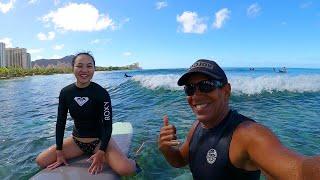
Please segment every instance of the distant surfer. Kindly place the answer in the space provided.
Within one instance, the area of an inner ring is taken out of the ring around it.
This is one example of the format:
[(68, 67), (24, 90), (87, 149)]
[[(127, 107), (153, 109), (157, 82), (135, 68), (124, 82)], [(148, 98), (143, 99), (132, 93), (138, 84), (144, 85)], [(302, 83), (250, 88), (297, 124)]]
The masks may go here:
[(279, 73), (287, 73), (287, 71), (286, 67), (281, 67), (283, 68), (279, 69)]
[(125, 73), (124, 76), (127, 77), (133, 77), (131, 75), (127, 75), (127, 73)]
[[(35, 160), (40, 167), (52, 170), (62, 165), (68, 165), (67, 160), (85, 154), (90, 155), (89, 161), (92, 163), (87, 172), (93, 174), (100, 173), (103, 169), (105, 162), (117, 173), (122, 176), (131, 175), (138, 169), (134, 160), (129, 159), (121, 152), (116, 143), (111, 137), (112, 131), (112, 111), (111, 100), (107, 90), (103, 88), (99, 85), (91, 81), (95, 71), (95, 64), (94, 57), (89, 53), (83, 52), (75, 55), (72, 61), (73, 72), (76, 78), (76, 82), (65, 87), (60, 91), (56, 129), (56, 145), (52, 146), (40, 154)], [(72, 136), (63, 139), (67, 116), (68, 111), (74, 122)]]

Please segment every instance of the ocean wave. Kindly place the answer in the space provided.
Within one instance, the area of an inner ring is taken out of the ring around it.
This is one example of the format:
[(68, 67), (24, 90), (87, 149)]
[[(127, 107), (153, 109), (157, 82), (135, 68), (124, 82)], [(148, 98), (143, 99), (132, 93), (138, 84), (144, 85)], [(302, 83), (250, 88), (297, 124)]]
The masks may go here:
[(144, 76), (142, 75), (138, 75), (133, 77), (133, 80), (138, 82), (142, 85), (141, 86), (149, 89), (154, 90), (162, 88), (172, 90), (182, 90), (183, 88), (178, 86), (177, 83), (177, 81), (179, 77), (178, 75), (170, 74), (166, 75), (148, 75)]
[[(265, 76), (254, 77), (246, 76), (231, 76), (229, 77), (229, 81), (232, 87), (232, 93), (235, 95), (254, 95), (264, 93), (282, 92), (286, 91), (296, 93), (316, 92), (320, 92), (320, 75), (303, 75), (291, 76), (287, 75)], [(143, 87), (153, 90), (161, 89), (161, 88), (169, 90), (183, 90), (183, 88), (178, 86), (177, 82), (180, 76), (175, 74), (170, 74), (166, 75), (149, 75), (145, 76), (139, 75), (133, 77), (133, 80), (139, 83)]]
[(236, 94), (249, 94), (247, 95), (259, 94), (265, 92), (273, 93), (274, 92), (283, 92), (285, 91), (297, 93), (316, 92), (320, 92), (320, 75), (312, 75), (284, 76), (278, 75), (276, 76), (263, 76), (252, 78), (254, 77), (242, 76), (237, 76), (229, 78), (232, 85), (232, 91)]

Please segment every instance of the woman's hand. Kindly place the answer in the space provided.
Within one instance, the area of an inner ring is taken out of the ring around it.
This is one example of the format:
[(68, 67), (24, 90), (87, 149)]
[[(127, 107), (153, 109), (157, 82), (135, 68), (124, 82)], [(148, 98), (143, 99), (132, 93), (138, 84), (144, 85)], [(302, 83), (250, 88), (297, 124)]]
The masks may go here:
[(57, 159), (56, 162), (53, 163), (48, 166), (47, 165), (47, 169), (52, 170), (62, 165), (62, 164), (69, 165), (64, 157), (63, 152), (62, 150), (56, 150)]
[(89, 173), (93, 174), (97, 174), (101, 172), (102, 172), (104, 164), (104, 162), (105, 152), (101, 150), (98, 150), (97, 152), (88, 159), (88, 161), (92, 161), (91, 165), (88, 170)]

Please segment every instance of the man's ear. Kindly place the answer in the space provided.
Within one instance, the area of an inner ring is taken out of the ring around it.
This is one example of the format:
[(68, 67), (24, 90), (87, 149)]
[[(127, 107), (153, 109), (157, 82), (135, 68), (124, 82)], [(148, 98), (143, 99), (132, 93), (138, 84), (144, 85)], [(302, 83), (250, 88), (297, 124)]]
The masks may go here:
[(228, 83), (224, 85), (223, 90), (225, 93), (226, 97), (228, 97), (228, 99), (231, 95), (231, 87), (230, 83)]

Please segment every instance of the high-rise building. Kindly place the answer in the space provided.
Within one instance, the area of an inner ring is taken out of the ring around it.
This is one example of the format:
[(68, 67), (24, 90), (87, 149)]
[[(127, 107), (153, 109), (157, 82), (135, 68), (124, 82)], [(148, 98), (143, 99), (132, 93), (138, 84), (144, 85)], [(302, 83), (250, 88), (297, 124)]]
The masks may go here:
[(27, 53), (27, 68), (30, 69), (32, 65), (31, 64), (31, 54), (29, 53)]
[(22, 68), (24, 68), (24, 69), (28, 68), (28, 64), (27, 59), (28, 58), (27, 55), (27, 50), (25, 48), (21, 48), (20, 50), (22, 61)]
[(0, 67), (6, 67), (6, 54), (5, 47), (5, 43), (0, 42)]
[(25, 48), (6, 48), (6, 55), (7, 63), (7, 67), (26, 68), (30, 68), (30, 63), (28, 57), (27, 52)]
[(19, 61), (18, 63), (16, 59), (18, 59), (17, 54), (16, 52), (15, 54), (16, 48), (6, 48), (6, 61), (7, 61), (6, 63), (7, 67), (18, 67)]

